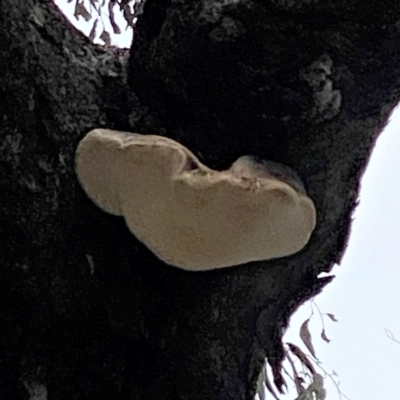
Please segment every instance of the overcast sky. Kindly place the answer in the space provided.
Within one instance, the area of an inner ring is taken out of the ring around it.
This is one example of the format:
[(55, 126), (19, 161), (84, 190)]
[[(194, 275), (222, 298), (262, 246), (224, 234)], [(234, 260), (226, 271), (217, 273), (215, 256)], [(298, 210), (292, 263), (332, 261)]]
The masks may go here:
[[(339, 322), (333, 322), (328, 318), (324, 317), (326, 333), (331, 342), (327, 344), (319, 337), (322, 327), (317, 311), (310, 322), (310, 328), (316, 353), (325, 371), (337, 373), (336, 379), (340, 384), (341, 391), (352, 400), (400, 399), (400, 345), (387, 337), (384, 329), (388, 329), (400, 342), (400, 176), (400, 108), (392, 114), (390, 122), (379, 138), (362, 181), (360, 204), (355, 212), (350, 241), (341, 265), (337, 265), (333, 270), (336, 279), (314, 300), (322, 313), (334, 313)], [(292, 342), (304, 348), (299, 339), (299, 329), (302, 322), (310, 316), (311, 310), (310, 303), (306, 303), (293, 317), (284, 341)], [(62, 4), (66, 14), (78, 28), (89, 34), (92, 25), (74, 21), (73, 15), (73, 3), (67, 4), (65, 0), (57, 0), (56, 4)], [(130, 47), (131, 33), (129, 29), (125, 34), (113, 37), (113, 44), (123, 47)], [(327, 378), (328, 400), (340, 399), (337, 389)], [(293, 400), (297, 397), (295, 391), (291, 391), (288, 395), (281, 397), (282, 400)], [(124, 20), (118, 19), (120, 26), (125, 28)], [(107, 26), (107, 16), (104, 14), (104, 22)]]

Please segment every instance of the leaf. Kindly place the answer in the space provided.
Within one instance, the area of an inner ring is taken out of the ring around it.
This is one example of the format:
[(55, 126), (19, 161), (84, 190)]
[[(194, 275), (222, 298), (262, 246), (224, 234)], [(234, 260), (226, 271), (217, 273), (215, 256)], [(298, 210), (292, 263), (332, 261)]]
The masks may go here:
[(273, 389), (272, 385), (269, 379), (267, 371), (265, 369), (265, 377), (264, 375), (265, 380), (264, 381), (266, 386), (268, 390), (271, 394), (276, 400), (279, 400), (278, 396), (276, 394)]
[(326, 336), (325, 329), (323, 329), (321, 333), (321, 337), (325, 342), (329, 343), (330, 341), (330, 339)]
[(385, 328), (386, 335), (392, 340), (397, 343), (400, 343), (400, 341), (396, 339), (392, 332), (389, 330)]
[(327, 313), (326, 315), (333, 321), (336, 322), (338, 321), (335, 316), (335, 315), (331, 313)]
[(122, 7), (124, 19), (125, 19), (128, 25), (129, 26), (133, 27), (134, 26), (134, 22), (133, 22), (136, 15), (135, 13), (132, 13), (128, 4), (126, 4), (126, 5)]
[(100, 35), (100, 39), (104, 41), (107, 46), (109, 46), (111, 42), (110, 35), (107, 31), (103, 30), (102, 34)]
[(257, 383), (257, 388), (256, 392), (261, 400), (266, 400), (265, 390), (264, 387), (264, 383), (266, 376), (266, 369), (265, 362), (258, 378)]
[(78, 21), (81, 15), (87, 23), (92, 17), (91, 16), (91, 15), (86, 9), (83, 3), (84, 2), (77, 2), (75, 6), (74, 16)]
[(274, 383), (279, 392), (279, 393), (283, 394), (284, 393), (283, 388), (284, 386), (287, 387), (286, 381), (284, 379), (282, 375), (282, 366), (280, 361), (272, 360), (274, 361), (268, 360), (269, 364), (271, 367), (272, 372), (274, 380)]
[(110, 1), (108, 6), (109, 12), (109, 17), (111, 25), (115, 34), (120, 34), (121, 32), (119, 27), (115, 21), (114, 9), (115, 3), (111, 1)]
[(305, 320), (307, 321), (304, 321), (300, 329), (300, 337), (307, 348), (314, 357), (317, 358), (315, 352), (311, 339), (311, 335), (309, 331), (308, 326), (309, 319)]
[(299, 395), (304, 392), (305, 389), (304, 388), (302, 384), (304, 383), (304, 379), (299, 375), (296, 369), (296, 367), (293, 361), (288, 352), (286, 352), (286, 358), (291, 366), (292, 368), (294, 379), (294, 381), (297, 392)]
[(324, 381), (323, 377), (319, 374), (315, 373), (313, 377), (313, 381), (311, 385), (309, 386), (308, 390), (313, 392), (311, 393), (315, 394), (315, 396), (316, 400), (325, 400), (326, 398), (326, 391), (323, 386), (324, 386)]
[(295, 400), (325, 400), (326, 398), (326, 391), (323, 386), (324, 382), (322, 376), (318, 374), (314, 374), (312, 383), (306, 388), (304, 392), (299, 395)]
[(100, 13), (99, 8), (98, 10), (98, 6), (97, 4), (99, 0), (89, 0), (92, 7), (99, 13)]
[(305, 353), (297, 346), (291, 343), (287, 343), (288, 346), (291, 352), (300, 360), (302, 364), (308, 368), (310, 372), (314, 375), (316, 372), (311, 362)]
[(294, 380), (297, 392), (299, 395), (303, 393), (304, 393), (305, 389), (303, 385), (304, 381), (304, 379), (303, 378), (299, 376), (295, 376)]
[(98, 24), (99, 19), (97, 18), (94, 23), (89, 35), (89, 39), (92, 41), (93, 41), (96, 35), (97, 24)]

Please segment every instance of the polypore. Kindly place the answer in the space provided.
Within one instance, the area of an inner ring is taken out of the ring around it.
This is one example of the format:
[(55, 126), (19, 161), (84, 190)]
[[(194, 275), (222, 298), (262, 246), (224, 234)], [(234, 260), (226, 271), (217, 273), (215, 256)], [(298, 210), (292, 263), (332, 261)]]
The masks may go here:
[(287, 180), (273, 174), (267, 164), (260, 162), (248, 156), (240, 157), (228, 170), (218, 171), (208, 168), (188, 149), (174, 140), (159, 136), (135, 134), (102, 129), (95, 129), (87, 134), (78, 147), (76, 155), (76, 171), (82, 187), (95, 204), (108, 213), (124, 217), (129, 230), (159, 258), (166, 263), (186, 270), (201, 271), (238, 265), (253, 261), (266, 260), (291, 255), (301, 250), (307, 243), (316, 223), (316, 212), (313, 202), (299, 186), (289, 184)]

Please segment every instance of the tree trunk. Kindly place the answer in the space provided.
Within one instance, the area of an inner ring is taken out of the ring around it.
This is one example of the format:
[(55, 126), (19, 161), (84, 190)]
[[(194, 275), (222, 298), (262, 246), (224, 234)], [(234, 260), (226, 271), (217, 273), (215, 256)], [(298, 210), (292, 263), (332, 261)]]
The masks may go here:
[[(75, 31), (56, 8), (46, 0), (3, 0), (0, 10), (0, 200), (0, 262), (1, 268), (0, 313), (0, 394), (12, 400), (34, 398), (35, 390), (47, 394), (47, 399), (180, 399), (201, 400), (252, 399), (265, 356), (273, 367), (278, 387), (284, 350), (280, 339), (291, 315), (305, 301), (320, 292), (332, 277), (318, 278), (341, 260), (349, 234), (352, 214), (357, 202), (359, 183), (374, 144), (400, 96), (400, 5), (392, 0), (285, 1), (281, 0), (147, 0), (137, 25), (136, 37), (130, 52), (99, 48)], [(288, 165), (298, 172), (318, 211), (317, 226), (307, 247), (293, 256), (208, 272), (191, 273), (164, 264), (131, 234), (122, 219), (99, 210), (84, 194), (74, 172), (74, 153), (79, 139), (95, 127), (165, 135), (186, 145), (209, 167), (222, 170), (244, 154)]]

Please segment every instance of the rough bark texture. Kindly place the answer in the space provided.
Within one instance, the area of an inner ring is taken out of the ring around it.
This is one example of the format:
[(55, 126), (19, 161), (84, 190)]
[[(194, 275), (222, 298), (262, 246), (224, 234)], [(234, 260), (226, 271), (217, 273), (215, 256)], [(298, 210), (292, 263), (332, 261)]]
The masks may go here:
[[(32, 398), (35, 390), (47, 391), (49, 400), (96, 399), (252, 399), (264, 357), (277, 368), (283, 356), (281, 336), (291, 314), (306, 300), (320, 291), (332, 278), (317, 278), (321, 272), (328, 272), (341, 260), (350, 229), (351, 215), (356, 204), (360, 180), (377, 137), (400, 96), (400, 13), (398, 0), (295, 1), (283, 0), (147, 0), (137, 26), (137, 37), (130, 52), (99, 49), (72, 29), (54, 6), (43, 0), (3, 0), (0, 9), (0, 252), (0, 392), (4, 398), (16, 400)], [(225, 168), (240, 155), (251, 154), (291, 166), (300, 174), (318, 210), (318, 225), (306, 249), (291, 257), (205, 273), (188, 273), (163, 264), (129, 233), (122, 219), (105, 214), (86, 198), (77, 182), (72, 163), (76, 145), (87, 131), (98, 126), (135, 132), (164, 134), (188, 146), (210, 168)]]

